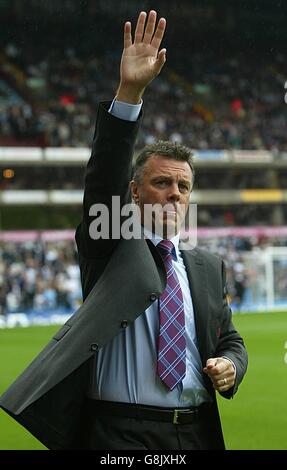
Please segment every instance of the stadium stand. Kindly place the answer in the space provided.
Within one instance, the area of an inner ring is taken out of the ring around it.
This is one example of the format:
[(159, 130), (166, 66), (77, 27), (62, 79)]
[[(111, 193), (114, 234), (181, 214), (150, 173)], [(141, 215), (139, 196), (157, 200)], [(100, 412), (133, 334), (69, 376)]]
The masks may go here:
[[(284, 85), (287, 79), (285, 26), (276, 9), (271, 14), (267, 2), (263, 1), (260, 14), (256, 15), (255, 2), (251, 1), (243, 7), (232, 1), (227, 9), (224, 2), (194, 2), (182, 1), (177, 9), (162, 1), (157, 2), (159, 11), (173, 21), (167, 36), (168, 66), (145, 96), (146, 114), (138, 142), (138, 148), (157, 139), (169, 139), (185, 143), (195, 150), (196, 181), (192, 201), (198, 205), (198, 226), (203, 229), (249, 227), (249, 236), (233, 235), (199, 235), (199, 243), (225, 259), (227, 265), (231, 302), (238, 310), (256, 304), (251, 288), (252, 274), (246, 256), (257, 250), (257, 254), (272, 246), (287, 247), (287, 233), (279, 230), (287, 225), (287, 122)], [(120, 37), (123, 18), (135, 15), (138, 9), (129, 2), (119, 2), (116, 13), (112, 0), (81, 2), (81, 9), (74, 0), (42, 2), (26, 1), (1, 2), (0, 95), (0, 222), (2, 230), (74, 229), (79, 222), (85, 164), (89, 155), (98, 101), (114, 97), (117, 78), (113, 75), (118, 66), (120, 49), (110, 38)], [(72, 312), (79, 303), (81, 296), (73, 234), (56, 242), (42, 239), (42, 232), (37, 232), (36, 241), (25, 241), (22, 234), (13, 243), (0, 236), (0, 313), (4, 315), (25, 312), (47, 311)], [(280, 285), (279, 306), (285, 299), (284, 265), (273, 274)], [(276, 32), (269, 28), (266, 38), (262, 37), (261, 21), (270, 22), (276, 14)], [(109, 29), (111, 15), (121, 19), (113, 31)], [(278, 233), (272, 235), (263, 228), (273, 227)], [(176, 39), (178, 48), (168, 48)], [(144, 7), (148, 9), (152, 4), (146, 0)], [(25, 9), (29, 3), (29, 16)]]

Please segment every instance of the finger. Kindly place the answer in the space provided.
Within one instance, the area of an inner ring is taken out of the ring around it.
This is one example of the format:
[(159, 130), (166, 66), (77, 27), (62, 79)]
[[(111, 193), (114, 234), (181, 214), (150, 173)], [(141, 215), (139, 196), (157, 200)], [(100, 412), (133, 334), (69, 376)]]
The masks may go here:
[(124, 48), (128, 48), (129, 47), (132, 45), (131, 28), (131, 24), (130, 22), (126, 22), (124, 28)]
[(207, 358), (206, 364), (205, 371), (208, 371), (215, 367), (217, 363), (217, 359), (215, 358), (209, 358), (208, 360)]
[(212, 377), (211, 376), (216, 374), (217, 373), (213, 370), (214, 368), (214, 366), (213, 366), (211, 364), (207, 365), (207, 366), (203, 368), (203, 372), (205, 372), (208, 376)]
[(207, 370), (214, 376), (219, 376), (219, 375), (224, 373), (227, 369), (226, 365), (227, 364), (216, 361), (216, 362), (213, 366), (212, 363), (208, 364), (207, 365)]
[(219, 381), (225, 378), (231, 378), (235, 376), (235, 372), (233, 368), (229, 368), (219, 373), (216, 373), (217, 365), (216, 368), (214, 368), (211, 375), (213, 376), (213, 380)]
[(219, 386), (213, 385), (214, 389), (220, 392), (224, 392), (230, 389), (231, 388), (231, 384), (226, 384)]
[(229, 376), (221, 377), (222, 378), (213, 377), (210, 379), (214, 382), (213, 383), (218, 385), (219, 386), (223, 386), (227, 383), (231, 384), (230, 383), (234, 382), (235, 378), (234, 376), (228, 375)]
[(144, 12), (141, 12), (138, 18), (138, 19), (135, 31), (135, 43), (140, 43), (142, 40), (146, 18), (146, 12), (142, 11)]
[(218, 372), (218, 374), (232, 375), (235, 374), (235, 370), (234, 367), (230, 361), (222, 360), (223, 361), (218, 362), (216, 366), (216, 368)]
[(208, 369), (207, 367), (203, 369), (203, 373), (204, 371), (212, 380), (216, 380), (216, 378), (214, 377), (218, 376), (215, 370), (213, 369), (215, 368)]
[(157, 13), (155, 12), (157, 11), (151, 10), (149, 14), (145, 31), (143, 39), (143, 42), (146, 44), (150, 44), (152, 37), (154, 33), (156, 21)]
[(156, 30), (151, 43), (151, 46), (158, 50), (160, 46), (162, 39), (163, 38), (166, 26), (166, 22), (165, 18), (161, 18), (158, 23)]
[(218, 379), (213, 378), (213, 385), (215, 389), (220, 390), (226, 386), (228, 385), (227, 379), (226, 378)]
[(156, 65), (157, 73), (161, 73), (160, 72), (163, 66), (166, 61), (166, 49), (162, 49), (159, 53)]
[(213, 383), (214, 390), (215, 389), (219, 391), (222, 392), (229, 390), (234, 384), (234, 379), (230, 379), (226, 378), (224, 379), (226, 380), (222, 379)]
[(203, 369), (203, 370), (211, 379), (214, 383), (217, 382), (221, 381), (224, 378), (232, 379), (231, 378), (235, 377), (235, 373), (234, 370), (230, 369), (231, 370), (226, 370), (219, 372), (218, 371), (218, 366), (216, 366), (210, 369), (206, 368)]
[(227, 384), (225, 383), (231, 383), (233, 384), (235, 380), (235, 374), (229, 373), (230, 374), (225, 375), (227, 374), (224, 375), (212, 377), (213, 384), (214, 383), (220, 385), (218, 386), (223, 386)]

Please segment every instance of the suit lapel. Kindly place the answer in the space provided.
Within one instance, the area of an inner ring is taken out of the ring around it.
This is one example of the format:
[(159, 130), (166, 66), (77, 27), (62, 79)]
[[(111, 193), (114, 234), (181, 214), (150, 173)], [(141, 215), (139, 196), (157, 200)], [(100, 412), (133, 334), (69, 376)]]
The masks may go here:
[(208, 282), (205, 262), (200, 253), (196, 250), (189, 251), (183, 250), (181, 252), (187, 272), (187, 274), (190, 286), (194, 312), (195, 324), (198, 342), (198, 346), (202, 361), (204, 364), (206, 359), (207, 332), (208, 312), (209, 307), (208, 300)]

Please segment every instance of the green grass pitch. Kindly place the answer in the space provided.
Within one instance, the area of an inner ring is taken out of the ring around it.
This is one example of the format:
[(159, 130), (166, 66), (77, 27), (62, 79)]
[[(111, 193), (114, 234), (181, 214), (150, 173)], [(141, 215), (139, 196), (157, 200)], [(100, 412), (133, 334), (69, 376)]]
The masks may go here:
[[(254, 314), (240, 314), (234, 315), (234, 323), (244, 338), (249, 355), (249, 366), (247, 374), (237, 394), (232, 400), (218, 399), (227, 449), (234, 450), (244, 449), (259, 450), (270, 449), (287, 450), (287, 311), (282, 313)], [(52, 335), (59, 327), (55, 326), (51, 327), (37, 327), (0, 330), (0, 395), (49, 340)], [(1, 410), (0, 415), (0, 450), (45, 449), (45, 447), (40, 443), (15, 421)]]

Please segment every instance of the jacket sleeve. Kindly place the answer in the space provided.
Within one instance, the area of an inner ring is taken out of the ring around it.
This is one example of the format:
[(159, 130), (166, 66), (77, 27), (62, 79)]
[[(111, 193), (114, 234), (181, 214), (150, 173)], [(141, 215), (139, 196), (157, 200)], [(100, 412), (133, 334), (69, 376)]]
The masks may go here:
[[(103, 257), (112, 251), (118, 240), (112, 238), (113, 209), (120, 212), (120, 208), (130, 200), (129, 184), (132, 173), (132, 161), (135, 143), (140, 123), (140, 118), (135, 122), (126, 121), (113, 116), (108, 110), (111, 102), (104, 102), (99, 104), (91, 156), (86, 169), (83, 205), (83, 218), (76, 231), (76, 240), (80, 255), (90, 258)], [(105, 219), (105, 223), (108, 230), (108, 237), (96, 240), (91, 237), (91, 224), (95, 217), (95, 213), (98, 217), (102, 213), (105, 217), (108, 212), (108, 225)], [(118, 198), (117, 203), (112, 206), (116, 196)], [(90, 216), (90, 210), (94, 214)], [(101, 208), (106, 211), (101, 212)]]
[(240, 383), (241, 383), (246, 372), (248, 363), (248, 357), (242, 336), (236, 331), (232, 321), (232, 312), (227, 300), (226, 272), (224, 263), (222, 261), (222, 282), (223, 290), (222, 294), (223, 312), (221, 330), (216, 352), (215, 357), (225, 357), (231, 360), (234, 364), (236, 368), (236, 377), (234, 386), (226, 392), (220, 392), (221, 395), (226, 398), (232, 398), (237, 391)]

